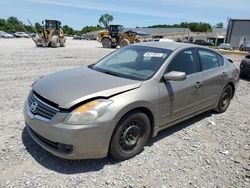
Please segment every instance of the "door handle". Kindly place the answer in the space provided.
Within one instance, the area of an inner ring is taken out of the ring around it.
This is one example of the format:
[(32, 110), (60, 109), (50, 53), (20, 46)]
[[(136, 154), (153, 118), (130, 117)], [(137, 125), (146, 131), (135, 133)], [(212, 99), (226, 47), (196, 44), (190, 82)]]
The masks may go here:
[(227, 76), (226, 72), (223, 72), (222, 75), (222, 77), (226, 77)]
[(200, 88), (202, 84), (200, 82), (196, 82), (195, 84), (195, 88)]

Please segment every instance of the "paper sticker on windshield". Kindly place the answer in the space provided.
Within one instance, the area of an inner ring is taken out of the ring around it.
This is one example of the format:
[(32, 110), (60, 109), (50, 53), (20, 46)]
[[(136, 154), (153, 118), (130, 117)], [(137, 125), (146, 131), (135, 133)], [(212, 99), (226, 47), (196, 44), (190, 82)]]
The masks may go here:
[(160, 57), (158, 58), (163, 57), (163, 53), (147, 52), (142, 56), (147, 57)]

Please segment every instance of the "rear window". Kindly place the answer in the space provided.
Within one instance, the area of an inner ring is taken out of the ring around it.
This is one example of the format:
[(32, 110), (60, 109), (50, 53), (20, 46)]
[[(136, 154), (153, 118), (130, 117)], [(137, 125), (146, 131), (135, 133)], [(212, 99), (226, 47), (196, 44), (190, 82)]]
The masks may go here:
[(205, 70), (207, 70), (212, 69), (217, 67), (221, 66), (221, 65), (218, 59), (217, 54), (216, 54), (213, 52), (209, 50), (201, 50), (200, 48), (199, 52), (200, 60), (203, 72)]

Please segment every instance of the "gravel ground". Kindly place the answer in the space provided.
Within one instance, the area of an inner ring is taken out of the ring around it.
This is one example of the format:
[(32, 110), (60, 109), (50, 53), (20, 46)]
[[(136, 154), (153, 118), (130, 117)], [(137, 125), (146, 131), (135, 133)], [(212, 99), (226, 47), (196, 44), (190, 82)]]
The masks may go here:
[[(0, 39), (0, 115), (1, 119), (0, 132), (0, 187), (102, 187), (250, 187), (250, 80), (241, 80), (236, 95), (227, 111), (221, 115), (208, 112), (163, 131), (155, 138), (151, 140), (149, 144), (141, 154), (127, 161), (118, 162), (108, 157), (100, 160), (80, 160), (74, 161), (57, 158), (48, 153), (35, 144), (24, 128), (24, 120), (22, 114), (23, 103), (32, 83), (41, 76), (61, 70), (93, 63), (113, 50), (101, 48), (100, 44), (94, 41), (78, 41), (68, 40), (65, 48), (52, 49), (48, 48), (36, 48), (30, 39), (12, 39), (8, 40)], [(238, 66), (242, 56), (230, 56)]]

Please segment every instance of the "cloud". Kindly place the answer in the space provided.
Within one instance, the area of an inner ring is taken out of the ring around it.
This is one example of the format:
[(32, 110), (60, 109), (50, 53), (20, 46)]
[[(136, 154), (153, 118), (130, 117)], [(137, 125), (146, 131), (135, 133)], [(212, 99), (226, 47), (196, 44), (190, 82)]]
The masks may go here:
[(137, 6), (133, 6), (133, 0), (126, 4), (130, 4), (129, 8), (128, 6), (120, 5), (120, 1), (116, 1), (117, 3), (113, 2), (112, 4), (106, 1), (100, 2), (90, 1), (86, 2), (80, 1), (74, 1), (56, 0), (52, 1), (48, 0), (26, 0), (26, 1), (34, 3), (38, 3), (52, 5), (68, 7), (77, 8), (87, 9), (94, 10), (103, 11), (124, 13), (140, 15), (145, 16), (151, 16), (165, 18), (181, 18), (186, 16), (186, 14), (174, 11), (172, 12), (168, 11), (166, 14), (166, 11), (153, 10), (149, 7), (145, 9), (146, 8), (141, 8), (140, 5), (136, 7)]
[(25, 0), (28, 2), (51, 5), (58, 6), (68, 7), (89, 10), (102, 11), (114, 13), (121, 13), (151, 17), (156, 19), (159, 18), (168, 20), (169, 23), (171, 20), (180, 21), (199, 21), (206, 22), (215, 23), (219, 21), (226, 21), (227, 17), (240, 18), (246, 18), (248, 11), (248, 0), (242, 0), (237, 2), (234, 0), (211, 0), (207, 1), (197, 0), (134, 0), (119, 1), (115, 0), (107, 0), (103, 1), (95, 0), (88, 0), (84, 1), (80, 0), (39, 0)]

